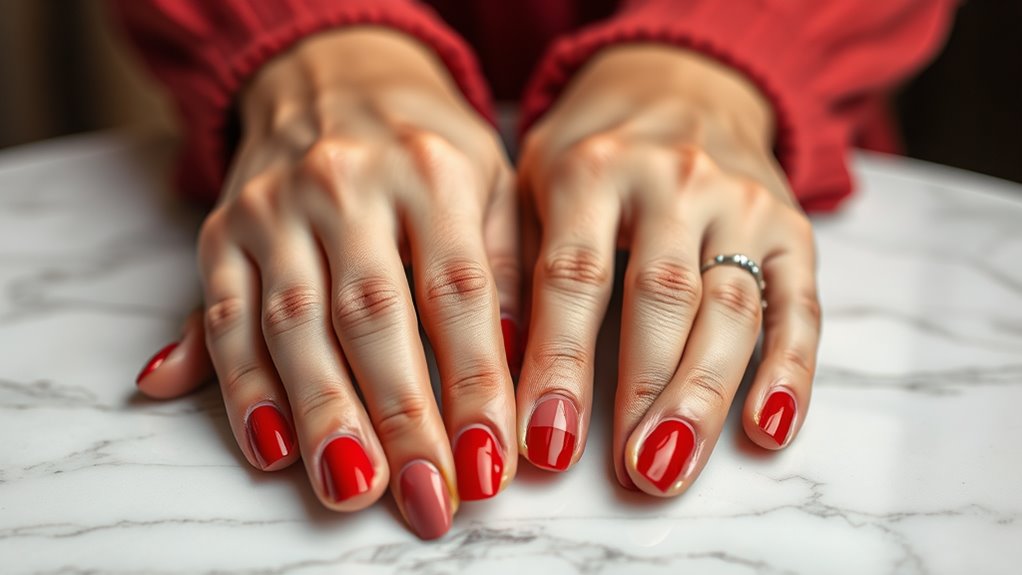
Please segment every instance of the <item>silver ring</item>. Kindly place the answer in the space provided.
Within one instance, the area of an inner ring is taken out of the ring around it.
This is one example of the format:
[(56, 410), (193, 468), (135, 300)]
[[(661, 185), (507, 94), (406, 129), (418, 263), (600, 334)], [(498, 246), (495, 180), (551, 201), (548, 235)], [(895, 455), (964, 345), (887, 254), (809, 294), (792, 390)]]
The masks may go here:
[(720, 254), (710, 259), (703, 263), (700, 269), (700, 273), (704, 273), (714, 267), (721, 265), (727, 265), (740, 268), (750, 273), (754, 278), (759, 289), (763, 307), (765, 308), (767, 304), (764, 295), (766, 284), (760, 267), (757, 263), (747, 256), (743, 254), (736, 253), (734, 254)]

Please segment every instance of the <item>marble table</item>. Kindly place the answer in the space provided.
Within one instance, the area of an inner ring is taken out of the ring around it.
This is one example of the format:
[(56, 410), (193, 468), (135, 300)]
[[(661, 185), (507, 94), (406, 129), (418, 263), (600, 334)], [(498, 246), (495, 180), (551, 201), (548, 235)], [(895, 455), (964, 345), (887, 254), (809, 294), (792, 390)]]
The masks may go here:
[(523, 466), (515, 483), (497, 500), (463, 504), (447, 537), (423, 544), (401, 525), (389, 497), (361, 514), (344, 516), (319, 508), (300, 466), (270, 475), (254, 471), (237, 455), (215, 385), (180, 400), (160, 404), (137, 395), (133, 376), (150, 353), (177, 335), (179, 321), (199, 300), (192, 239), (201, 215), (175, 203), (166, 185), (171, 147), (164, 137), (120, 133), (78, 137), (0, 152), (0, 573), (501, 573), (1022, 573), (1022, 187), (940, 166), (863, 154), (853, 160), (861, 191), (839, 214), (817, 218), (825, 322), (821, 364), (807, 425), (788, 451), (767, 455), (750, 445), (733, 418), (702, 477), (685, 496), (665, 502), (622, 490), (613, 483), (605, 430), (613, 384), (616, 314), (606, 322), (594, 429), (581, 464), (557, 477)]

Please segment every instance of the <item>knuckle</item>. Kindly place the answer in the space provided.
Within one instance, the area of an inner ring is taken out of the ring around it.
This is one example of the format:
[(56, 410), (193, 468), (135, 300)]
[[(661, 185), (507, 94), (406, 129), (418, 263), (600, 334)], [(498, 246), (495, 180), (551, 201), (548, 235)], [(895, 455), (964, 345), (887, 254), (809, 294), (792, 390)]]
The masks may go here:
[(611, 278), (610, 267), (594, 249), (586, 247), (571, 247), (554, 250), (546, 256), (542, 264), (542, 274), (547, 284), (556, 289), (573, 294), (588, 295), (607, 286)]
[(781, 358), (784, 365), (803, 376), (808, 376), (812, 374), (813, 370), (813, 363), (806, 351), (802, 349), (794, 347), (790, 347), (783, 350), (781, 354)]
[(596, 134), (587, 137), (572, 145), (564, 151), (555, 167), (557, 175), (573, 180), (587, 181), (599, 178), (605, 174), (618, 156), (622, 146), (618, 138), (610, 134)]
[(696, 399), (713, 408), (724, 408), (730, 403), (730, 393), (728, 386), (720, 372), (711, 368), (698, 366), (691, 369), (686, 378), (686, 386)]
[(585, 372), (590, 361), (590, 353), (578, 342), (566, 340), (564, 341), (552, 342), (539, 345), (534, 357), (538, 372), (546, 379), (555, 380), (562, 375), (567, 379), (573, 379), (578, 380)]
[(822, 307), (815, 289), (811, 289), (807, 288), (798, 292), (796, 296), (796, 305), (805, 315), (812, 326), (818, 331), (822, 324)]
[(272, 218), (274, 211), (274, 203), (276, 194), (279, 189), (278, 179), (272, 174), (266, 173), (255, 176), (244, 184), (243, 184), (237, 195), (231, 203), (229, 210), (231, 219), (242, 222), (257, 221), (264, 221)]
[(306, 175), (327, 181), (339, 175), (345, 175), (353, 173), (359, 168), (367, 153), (364, 145), (348, 139), (335, 137), (317, 139), (306, 151), (301, 161), (299, 169)]
[(504, 389), (505, 381), (503, 370), (494, 365), (487, 363), (472, 366), (452, 378), (445, 386), (445, 393), (450, 402), (456, 403), (463, 398), (493, 398), (499, 396)]
[(742, 322), (758, 324), (761, 316), (762, 306), (758, 290), (752, 283), (751, 278), (735, 277), (715, 284), (708, 290), (707, 297), (715, 304), (724, 310), (727, 315)]
[(753, 222), (761, 222), (772, 219), (772, 216), (776, 215), (776, 208), (779, 202), (772, 192), (764, 185), (755, 180), (742, 178), (738, 181), (737, 192), (741, 204), (744, 208), (747, 219)]
[(220, 300), (207, 307), (204, 314), (205, 328), (210, 340), (215, 341), (238, 326), (243, 318), (245, 310), (244, 301), (238, 297), (229, 297)]
[(425, 427), (430, 406), (427, 399), (419, 395), (406, 394), (398, 398), (392, 403), (381, 409), (374, 426), (380, 439), (385, 443), (409, 437), (413, 437)]
[(678, 175), (679, 181), (684, 182), (700, 179), (703, 176), (717, 172), (717, 165), (712, 158), (703, 147), (695, 144), (685, 143), (677, 146), (674, 151), (678, 164)]
[(323, 305), (317, 290), (308, 286), (296, 285), (283, 288), (268, 295), (264, 306), (262, 322), (264, 331), (268, 337), (275, 337), (301, 326), (322, 318)]
[(300, 421), (306, 422), (327, 417), (334, 417), (343, 412), (343, 406), (348, 404), (349, 398), (346, 392), (339, 386), (337, 382), (329, 381), (318, 384), (303, 386), (303, 393), (295, 404), (295, 416)]
[(627, 398), (630, 404), (634, 404), (644, 412), (662, 393), (670, 379), (670, 374), (660, 373), (640, 373), (631, 381), (627, 387)]
[(801, 245), (812, 245), (814, 238), (814, 233), (812, 224), (806, 214), (800, 210), (793, 208), (788, 209), (789, 214), (787, 227), (791, 230), (797, 242)]
[(487, 295), (492, 285), (490, 277), (485, 267), (477, 262), (468, 260), (452, 260), (441, 262), (429, 273), (425, 283), (426, 299), (430, 302), (436, 303), (451, 302), (464, 302), (468, 300), (476, 300)]
[(458, 148), (443, 137), (433, 132), (420, 130), (408, 130), (400, 136), (402, 147), (414, 165), (418, 174), (431, 184), (430, 188), (437, 188), (440, 183), (468, 172), (467, 168), (471, 163), (469, 157)]
[(368, 156), (368, 151), (363, 144), (340, 138), (320, 138), (308, 148), (299, 166), (300, 173), (312, 180), (317, 185), (307, 188), (315, 193), (322, 194), (334, 208), (342, 209), (348, 205), (350, 192), (353, 188), (351, 182), (361, 170)]
[(381, 276), (365, 276), (357, 279), (341, 287), (337, 292), (334, 299), (332, 313), (334, 321), (340, 331), (346, 331), (366, 322), (380, 319), (395, 311), (401, 299), (400, 293), (396, 285), (390, 280)]
[(220, 380), (220, 384), (224, 395), (228, 397), (234, 397), (240, 395), (253, 377), (257, 375), (260, 370), (259, 365), (253, 361), (245, 361), (231, 366)]
[(648, 298), (662, 304), (687, 308), (697, 307), (701, 299), (701, 277), (692, 266), (681, 262), (659, 261), (651, 264), (637, 274), (634, 286), (638, 294), (642, 297)]

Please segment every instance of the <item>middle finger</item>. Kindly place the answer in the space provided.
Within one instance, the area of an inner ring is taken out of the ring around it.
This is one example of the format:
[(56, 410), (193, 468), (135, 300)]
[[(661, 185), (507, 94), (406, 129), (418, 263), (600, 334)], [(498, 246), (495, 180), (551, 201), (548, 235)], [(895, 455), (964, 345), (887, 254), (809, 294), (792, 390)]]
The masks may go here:
[(519, 439), (525, 455), (534, 465), (547, 470), (564, 471), (581, 456), (591, 403), (596, 339), (612, 291), (614, 250), (620, 213), (620, 199), (611, 189), (598, 189), (568, 189), (553, 195), (543, 220), (543, 236), (534, 273), (531, 318), (524, 361), (518, 389)]

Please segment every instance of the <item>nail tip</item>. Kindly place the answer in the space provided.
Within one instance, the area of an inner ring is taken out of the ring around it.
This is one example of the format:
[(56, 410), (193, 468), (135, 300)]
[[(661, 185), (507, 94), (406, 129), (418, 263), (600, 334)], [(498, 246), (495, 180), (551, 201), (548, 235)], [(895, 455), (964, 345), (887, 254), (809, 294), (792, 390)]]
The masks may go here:
[(473, 501), (491, 498), (498, 492), (503, 472), (503, 459), (500, 447), (493, 432), (484, 426), (473, 426), (465, 429), (459, 434), (455, 443), (454, 455), (456, 470), (458, 493), (462, 500)]
[(177, 347), (180, 343), (174, 342), (165, 346), (156, 352), (145, 364), (136, 377), (135, 381), (136, 387), (139, 387), (145, 378), (159, 368), (167, 358)]
[(644, 477), (649, 484), (665, 494), (683, 478), (689, 467), (696, 448), (695, 431), (687, 421), (672, 418), (662, 420), (642, 441), (638, 449), (638, 454), (635, 466), (636, 471)]
[(429, 540), (438, 538), (448, 531), (451, 525), (451, 498), (446, 482), (436, 466), (426, 460), (418, 460), (407, 463), (401, 472), (399, 481), (405, 516), (413, 532), (422, 539)]
[(341, 435), (327, 441), (320, 456), (320, 470), (322, 477), (324, 491), (330, 500), (336, 503), (342, 503), (370, 491), (375, 477), (375, 470), (367, 453), (360, 441), (351, 436)]
[(790, 437), (797, 407), (794, 395), (785, 389), (777, 389), (769, 394), (758, 417), (758, 427), (775, 443), (778, 448), (784, 447)]

